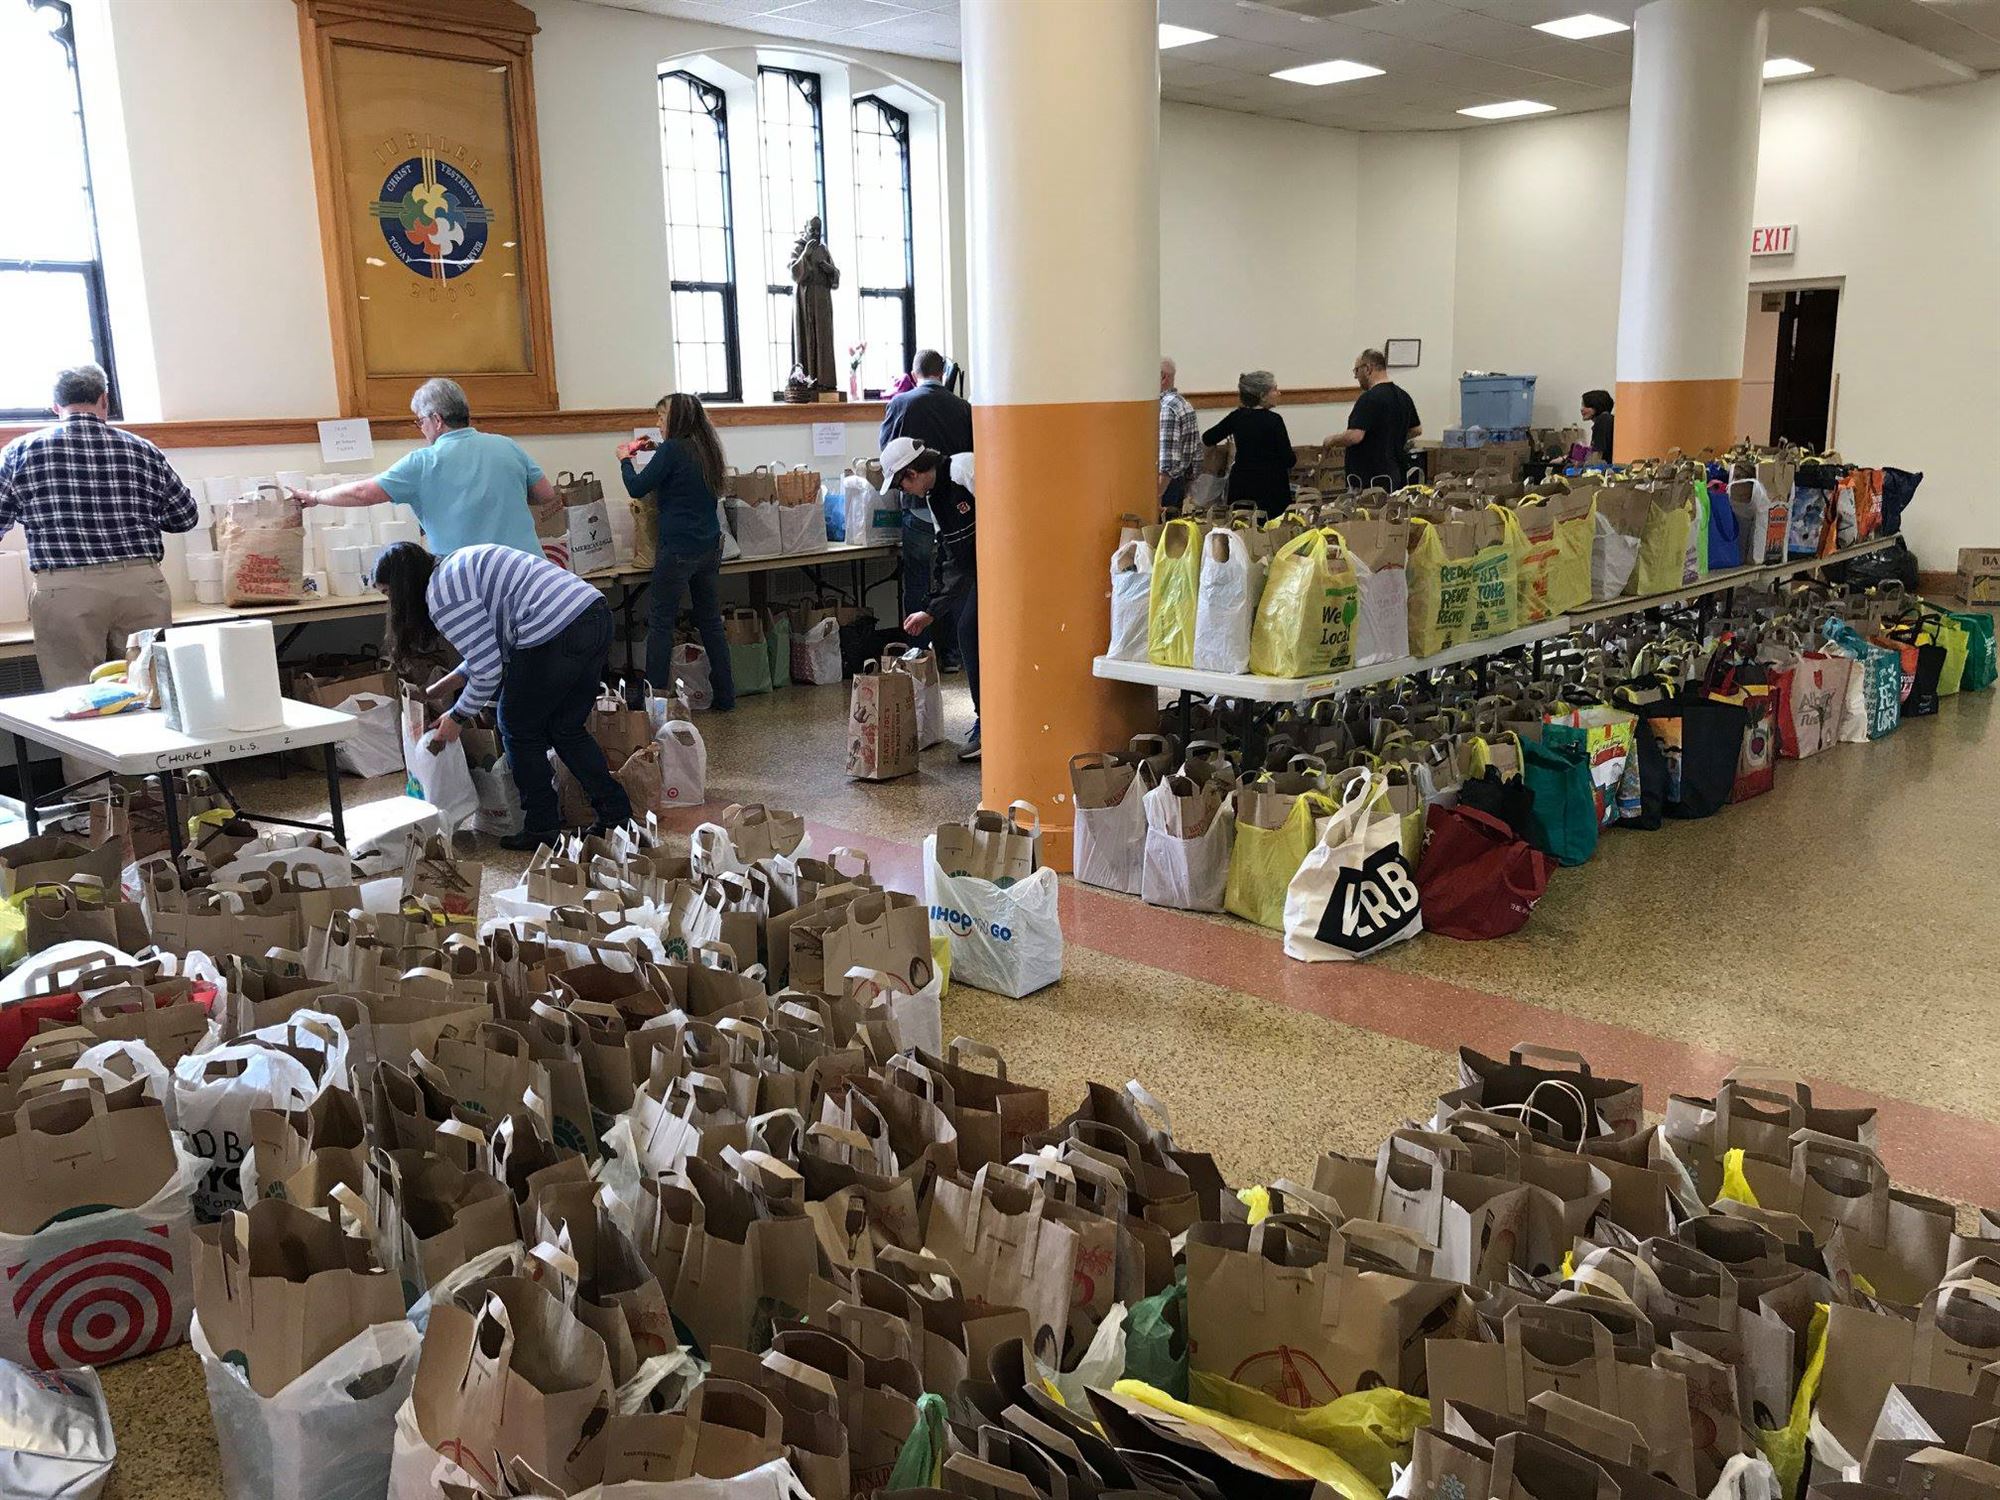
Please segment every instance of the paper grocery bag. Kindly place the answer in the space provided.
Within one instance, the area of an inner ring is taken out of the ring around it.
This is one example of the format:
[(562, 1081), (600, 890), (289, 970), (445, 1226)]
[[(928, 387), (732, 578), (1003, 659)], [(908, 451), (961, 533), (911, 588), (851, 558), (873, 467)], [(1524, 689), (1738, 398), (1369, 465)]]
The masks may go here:
[(224, 503), (216, 525), (218, 549), (222, 557), (223, 603), (232, 606), (304, 600), (304, 533), (303, 510), (274, 484)]
[(1044, 1363), (1060, 1367), (1078, 1245), (1077, 1233), (1047, 1213), (1042, 1189), (1005, 1182), (998, 1167), (981, 1167), (968, 1181), (944, 1176), (934, 1185), (924, 1250), (948, 1264), (962, 1282), (968, 1295), (992, 1305), (1025, 1308), (1033, 1328), (1032, 1347)]
[(119, 841), (113, 836), (93, 845), (62, 834), (47, 834), (14, 843), (0, 850), (0, 892), (11, 899), (36, 886), (67, 884), (80, 875), (93, 877), (107, 889), (117, 889), (123, 862)]
[(878, 661), (870, 660), (855, 674), (851, 688), (846, 773), (850, 779), (881, 781), (911, 774), (917, 770), (918, 743), (915, 679), (902, 671), (884, 671)]
[(568, 512), (558, 493), (548, 505), (530, 505), (538, 541), (541, 545), (544, 558), (555, 566), (570, 569), (569, 525)]
[[(966, 822), (939, 824), (936, 833), (936, 860), (945, 874), (985, 880), (1001, 888), (1025, 879), (1039, 867), (1039, 813), (1031, 804), (1016, 800), (1004, 813), (980, 808)], [(1025, 810), (1025, 822), (1017, 815)]]

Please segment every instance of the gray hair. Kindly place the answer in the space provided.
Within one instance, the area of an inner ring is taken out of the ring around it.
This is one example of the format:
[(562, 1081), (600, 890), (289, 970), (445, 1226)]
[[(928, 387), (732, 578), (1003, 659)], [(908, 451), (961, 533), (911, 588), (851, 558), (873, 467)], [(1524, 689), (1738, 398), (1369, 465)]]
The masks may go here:
[(465, 391), (454, 381), (441, 376), (425, 382), (412, 396), (411, 411), (420, 419), (427, 416), (435, 417), (449, 429), (468, 426), (472, 418)]
[(1272, 373), (1266, 370), (1255, 370), (1240, 374), (1238, 384), (1239, 399), (1244, 406), (1255, 406), (1261, 404), (1278, 386)]
[(57, 375), (54, 383), (52, 405), (56, 407), (85, 406), (93, 404), (105, 396), (108, 390), (108, 378), (103, 368), (93, 362), (63, 369)]
[(1177, 362), (1171, 357), (1163, 355), (1160, 362), (1162, 378), (1172, 381), (1177, 379), (1178, 373)]

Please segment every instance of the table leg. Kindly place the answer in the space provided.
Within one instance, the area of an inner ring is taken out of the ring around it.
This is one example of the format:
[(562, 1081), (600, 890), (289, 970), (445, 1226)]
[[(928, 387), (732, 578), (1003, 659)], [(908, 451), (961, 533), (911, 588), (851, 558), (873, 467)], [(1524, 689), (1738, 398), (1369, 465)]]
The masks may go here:
[(331, 827), (335, 842), (344, 847), (346, 842), (342, 798), (342, 791), (335, 747), (331, 742), (323, 746), (324, 763), (328, 789)]
[(1240, 701), (1239, 735), (1245, 766), (1251, 765), (1252, 738), (1255, 726), (1255, 704), (1247, 697)]
[(170, 860), (177, 867), (184, 852), (185, 830), (179, 813), (172, 771), (157, 772), (155, 778), (160, 788)]
[(32, 772), (28, 743), (22, 735), (15, 733), (12, 737), (19, 785), (29, 836), (34, 838), (39, 832), (39, 816), (35, 794), (32, 783)]

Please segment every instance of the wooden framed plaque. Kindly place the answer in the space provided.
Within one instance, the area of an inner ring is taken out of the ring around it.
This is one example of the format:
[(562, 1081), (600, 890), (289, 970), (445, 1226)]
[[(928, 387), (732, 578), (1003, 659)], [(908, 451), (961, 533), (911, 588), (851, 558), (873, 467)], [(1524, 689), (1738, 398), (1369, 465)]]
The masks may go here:
[(343, 415), (391, 418), (406, 415), (414, 387), (433, 375), (447, 375), (464, 386), (475, 414), (553, 411), (557, 409), (531, 65), (535, 15), (513, 0), (297, 0), (336, 364)]

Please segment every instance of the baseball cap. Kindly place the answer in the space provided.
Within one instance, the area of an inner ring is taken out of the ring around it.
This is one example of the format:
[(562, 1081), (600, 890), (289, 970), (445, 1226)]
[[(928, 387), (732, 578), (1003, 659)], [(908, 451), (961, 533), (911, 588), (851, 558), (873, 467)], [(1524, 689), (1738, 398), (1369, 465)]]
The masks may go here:
[(906, 436), (900, 436), (893, 439), (883, 448), (879, 460), (883, 470), (883, 491), (887, 493), (895, 489), (898, 476), (922, 453), (922, 445), (914, 439)]

